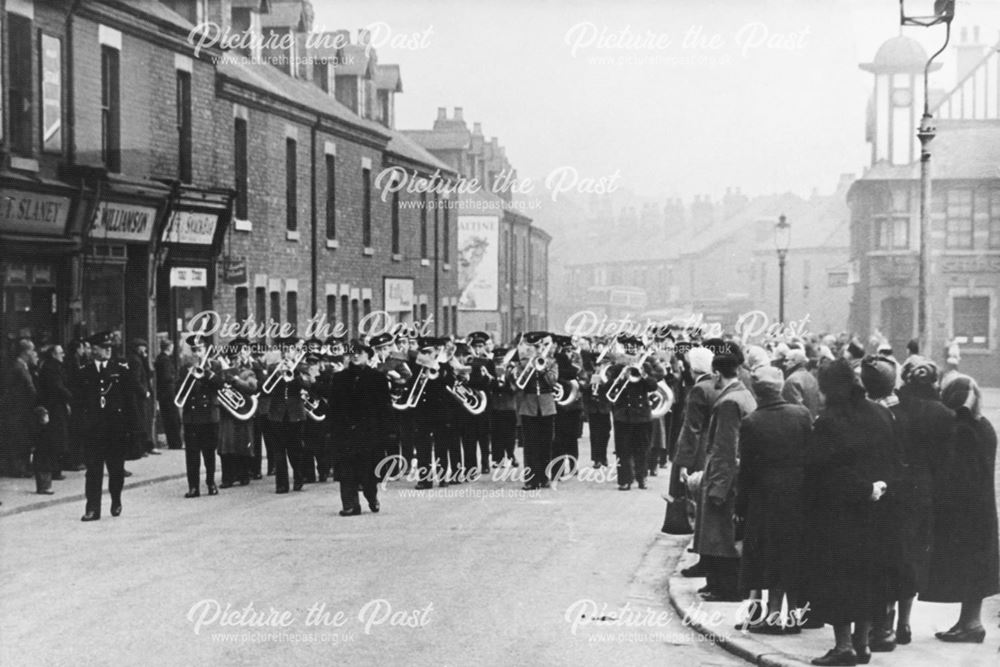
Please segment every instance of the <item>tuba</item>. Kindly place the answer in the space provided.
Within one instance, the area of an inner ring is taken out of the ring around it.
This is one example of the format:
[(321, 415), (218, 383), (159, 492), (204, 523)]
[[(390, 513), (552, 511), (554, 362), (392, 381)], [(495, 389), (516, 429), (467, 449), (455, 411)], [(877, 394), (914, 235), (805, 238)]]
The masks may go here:
[(271, 394), (281, 380), (289, 384), (294, 379), (294, 371), (302, 361), (306, 354), (306, 350), (302, 349), (299, 353), (291, 362), (284, 358), (279, 361), (270, 375), (266, 378), (261, 387), (261, 391), (265, 394)]
[(642, 366), (649, 357), (651, 353), (647, 348), (635, 362), (624, 367), (612, 383), (606, 394), (606, 398), (612, 403), (616, 403), (628, 385), (639, 381), (643, 375)]
[(213, 346), (209, 345), (202, 354), (197, 363), (190, 368), (180, 386), (175, 393), (174, 403), (178, 408), (183, 409), (197, 381), (204, 377), (207, 371), (208, 364), (212, 357), (213, 350)]

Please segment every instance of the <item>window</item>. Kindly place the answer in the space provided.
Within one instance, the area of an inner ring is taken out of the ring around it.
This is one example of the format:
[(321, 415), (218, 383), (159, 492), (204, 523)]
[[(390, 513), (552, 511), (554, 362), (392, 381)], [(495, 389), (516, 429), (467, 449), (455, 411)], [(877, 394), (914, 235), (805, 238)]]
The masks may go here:
[(989, 191), (989, 247), (993, 249), (1000, 249), (1000, 188), (994, 188)]
[(332, 329), (336, 321), (337, 301), (336, 295), (327, 295), (326, 300), (326, 308), (327, 322)]
[(280, 292), (276, 291), (272, 291), (270, 294), (270, 306), (271, 320), (277, 323), (281, 323), (280, 298)]
[(326, 180), (326, 238), (331, 240), (336, 239), (336, 157), (330, 153), (325, 156)]
[(449, 332), (448, 309), (446, 305), (442, 312), (442, 334), (448, 336)]
[(415, 322), (419, 320), (419, 312), (418, 305), (414, 303), (413, 308), (413, 319)]
[(120, 104), (119, 51), (109, 46), (102, 46), (101, 50), (102, 64), (102, 105), (101, 109), (102, 129), (102, 155), (105, 165), (110, 172), (118, 173), (121, 169), (120, 142)]
[(62, 151), (62, 39), (51, 35), (41, 34), (41, 89), (42, 93), (41, 116), (41, 143), (43, 151), (59, 153)]
[(29, 156), (34, 154), (32, 123), (32, 116), (35, 108), (32, 48), (32, 37), (33, 33), (32, 22), (29, 18), (8, 12), (7, 33), (10, 45), (9, 49), (10, 81), (10, 121), (11, 147), (13, 152), (22, 155)]
[(371, 299), (363, 299), (362, 304), (362, 312), (365, 317), (371, 314)]
[(235, 188), (236, 192), (235, 205), (235, 217), (240, 220), (249, 220), (248, 205), (248, 134), (247, 121), (242, 118), (236, 118), (234, 132), (234, 146)]
[(426, 303), (422, 303), (420, 306), (420, 319), (422, 323), (426, 324), (428, 315), (428, 307)]
[(450, 226), (448, 200), (442, 200), (443, 206), (443, 246), (442, 250), (443, 260), (446, 264), (450, 262)]
[(235, 290), (235, 297), (236, 301), (235, 305), (236, 309), (236, 317), (239, 322), (244, 322), (249, 316), (249, 296), (247, 287), (237, 287)]
[(285, 167), (286, 175), (286, 229), (289, 231), (297, 231), (297, 143), (295, 139), (291, 138), (286, 138), (286, 163)]
[(953, 302), (953, 330), (955, 339), (960, 345), (984, 348), (988, 347), (990, 298), (986, 296), (977, 296), (973, 297), (954, 297)]
[(344, 327), (349, 326), (349, 298), (346, 294), (341, 297), (341, 322)]
[(262, 323), (266, 322), (266, 289), (263, 287), (257, 287), (255, 290), (255, 318), (257, 323)]
[(372, 247), (372, 209), (371, 186), (370, 169), (364, 168), (362, 171), (363, 200), (362, 225), (363, 247), (368, 248)]
[(457, 324), (457, 315), (458, 309), (457, 305), (453, 305), (450, 307), (451, 311), (451, 320), (453, 324), (455, 330), (454, 331), (457, 335), (458, 331)]
[(428, 241), (427, 218), (427, 192), (421, 192), (420, 235), (420, 255), (421, 259), (428, 259)]
[(286, 293), (286, 300), (287, 322), (292, 326), (293, 330), (297, 328), (298, 321), (297, 312), (297, 292), (290, 291)]
[(946, 248), (953, 249), (973, 249), (973, 211), (972, 190), (967, 188), (953, 188), (946, 191), (946, 221), (945, 226)]
[(183, 70), (176, 70), (176, 102), (178, 141), (178, 178), (183, 183), (190, 183), (192, 179), (192, 140), (191, 85), (191, 73)]
[(399, 195), (398, 191), (393, 193), (392, 198), (391, 227), (391, 251), (394, 256), (400, 254), (400, 216)]
[(878, 204), (878, 213), (873, 216), (875, 235), (875, 248), (881, 250), (909, 249), (910, 243), (909, 239), (910, 217), (909, 211), (910, 201), (909, 190), (904, 188), (899, 188), (889, 191), (883, 191)]
[(330, 92), (330, 73), (331, 69), (329, 63), (326, 61), (315, 61), (313, 67), (313, 74), (314, 80), (322, 91), (328, 93)]
[(359, 328), (359, 304), (358, 299), (351, 299), (351, 333), (355, 338), (358, 334)]
[(849, 274), (845, 271), (832, 271), (828, 273), (828, 287), (834, 288), (837, 287), (843, 287), (848, 285), (848, 280)]

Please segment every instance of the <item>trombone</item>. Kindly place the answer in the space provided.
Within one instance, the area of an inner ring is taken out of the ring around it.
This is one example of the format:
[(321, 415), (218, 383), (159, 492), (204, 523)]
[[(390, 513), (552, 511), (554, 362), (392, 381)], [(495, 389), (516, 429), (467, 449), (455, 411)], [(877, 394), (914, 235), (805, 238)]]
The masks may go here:
[(628, 385), (639, 381), (643, 376), (643, 363), (651, 356), (651, 351), (648, 347), (636, 361), (623, 367), (607, 391), (606, 396), (609, 402), (616, 403)]
[(415, 378), (410, 390), (405, 396), (401, 396), (393, 399), (392, 406), (395, 409), (400, 411), (417, 407), (428, 382), (437, 378), (441, 372), (437, 369), (426, 366), (422, 366), (421, 370)]
[(294, 371), (304, 358), (307, 350), (303, 349), (298, 354), (292, 362), (284, 358), (279, 361), (271, 373), (265, 380), (261, 387), (261, 391), (265, 394), (271, 394), (281, 380), (289, 384), (294, 379)]
[(213, 346), (209, 345), (202, 354), (197, 363), (190, 368), (180, 386), (175, 393), (174, 403), (178, 408), (183, 409), (196, 383), (209, 372), (208, 368), (208, 363), (213, 357)]

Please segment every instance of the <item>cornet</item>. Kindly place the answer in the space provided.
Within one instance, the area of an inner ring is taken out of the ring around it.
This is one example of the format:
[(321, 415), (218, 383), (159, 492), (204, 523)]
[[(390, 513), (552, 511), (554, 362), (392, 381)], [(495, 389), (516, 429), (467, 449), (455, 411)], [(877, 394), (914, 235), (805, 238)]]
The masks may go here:
[(643, 365), (652, 352), (647, 348), (643, 353), (635, 362), (624, 367), (619, 373), (609, 388), (606, 394), (606, 398), (612, 403), (616, 403), (624, 391), (628, 384), (634, 383), (642, 379), (643, 373), (642, 369)]
[(188, 371), (184, 379), (175, 394), (174, 403), (178, 408), (183, 409), (197, 381), (204, 377), (207, 371), (208, 364), (212, 356), (213, 347), (209, 345), (202, 354), (197, 364), (193, 365)]
[(289, 384), (294, 378), (294, 372), (306, 355), (306, 350), (302, 349), (298, 354), (291, 362), (283, 358), (279, 361), (269, 376), (265, 380), (261, 387), (261, 391), (266, 394), (271, 394), (281, 380)]

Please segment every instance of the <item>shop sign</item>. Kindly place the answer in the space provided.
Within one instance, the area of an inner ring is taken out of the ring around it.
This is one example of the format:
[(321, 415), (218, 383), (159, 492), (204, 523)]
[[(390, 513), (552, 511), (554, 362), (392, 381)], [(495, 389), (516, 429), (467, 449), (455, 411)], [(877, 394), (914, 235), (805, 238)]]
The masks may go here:
[(222, 264), (223, 276), (223, 283), (233, 285), (241, 285), (246, 283), (248, 279), (248, 267), (246, 257), (230, 257), (224, 259)]
[(174, 212), (164, 232), (162, 242), (177, 244), (211, 245), (214, 239), (219, 214), (180, 210)]
[(90, 233), (90, 239), (102, 239), (144, 242), (148, 242), (151, 236), (157, 211), (154, 207), (142, 206), (101, 201), (98, 206), (96, 218)]
[(59, 236), (64, 235), (70, 207), (70, 199), (66, 197), (0, 188), (0, 231)]
[(172, 267), (170, 273), (170, 286), (187, 288), (198, 287), (207, 287), (207, 269), (203, 268), (181, 267)]

